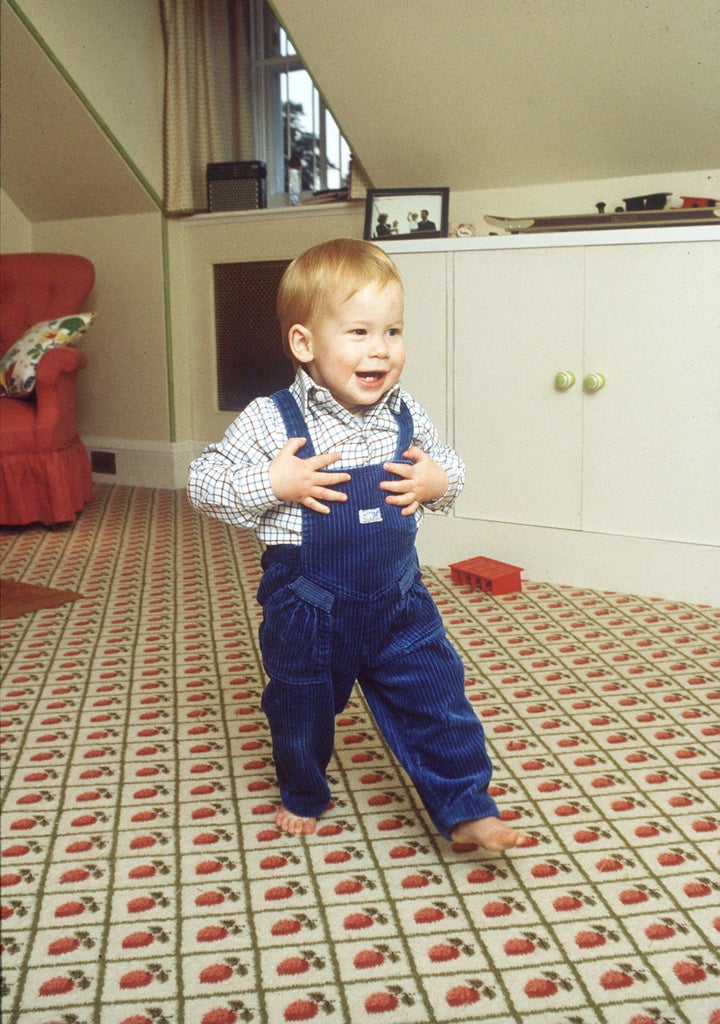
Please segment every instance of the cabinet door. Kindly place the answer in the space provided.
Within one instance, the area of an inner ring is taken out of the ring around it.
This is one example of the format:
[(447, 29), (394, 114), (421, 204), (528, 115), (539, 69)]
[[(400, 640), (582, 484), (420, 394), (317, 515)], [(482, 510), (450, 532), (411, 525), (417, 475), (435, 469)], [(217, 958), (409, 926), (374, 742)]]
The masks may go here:
[(583, 530), (710, 544), (720, 544), (720, 247), (716, 241), (600, 246), (587, 249), (587, 309), (585, 370), (601, 372), (607, 380), (604, 389), (584, 398)]
[(443, 253), (428, 253), (394, 254), (389, 244), (386, 249), (397, 266), (403, 281), (405, 308), (404, 334), (406, 345), (406, 364), (402, 376), (402, 384), (423, 406), (445, 441), (450, 442), (449, 432), (447, 369), (447, 255)]
[[(582, 249), (561, 247), (456, 253), (454, 263), (454, 415), (456, 447), (467, 465), (467, 483), (455, 509), (460, 516), (565, 528), (579, 528), (581, 504), (581, 449), (583, 320), (584, 312), (584, 255)], [(570, 370), (578, 377), (575, 385), (563, 393), (553, 386), (556, 372)]]

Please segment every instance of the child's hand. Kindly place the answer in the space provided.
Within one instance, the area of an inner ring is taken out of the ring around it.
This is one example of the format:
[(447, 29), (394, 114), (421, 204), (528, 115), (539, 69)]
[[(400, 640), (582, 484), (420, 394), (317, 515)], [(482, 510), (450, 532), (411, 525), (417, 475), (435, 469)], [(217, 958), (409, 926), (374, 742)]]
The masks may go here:
[(385, 481), (380, 483), (381, 489), (391, 492), (386, 499), (387, 503), (402, 506), (402, 515), (413, 515), (421, 505), (441, 497), (445, 494), (449, 485), (449, 479), (446, 471), (418, 447), (413, 446), (403, 453), (404, 458), (411, 460), (412, 464), (394, 463), (384, 463), (384, 469), (397, 475), (400, 479), (396, 481)]
[(295, 453), (306, 443), (305, 438), (298, 437), (289, 439), (275, 458), (271, 461), (269, 469), (270, 483), (277, 498), (282, 501), (299, 503), (310, 509), (327, 514), (331, 509), (320, 501), (341, 502), (347, 500), (347, 495), (341, 491), (332, 490), (330, 486), (349, 481), (352, 477), (346, 472), (325, 473), (321, 471), (341, 457), (335, 453), (328, 453), (305, 459), (298, 458)]

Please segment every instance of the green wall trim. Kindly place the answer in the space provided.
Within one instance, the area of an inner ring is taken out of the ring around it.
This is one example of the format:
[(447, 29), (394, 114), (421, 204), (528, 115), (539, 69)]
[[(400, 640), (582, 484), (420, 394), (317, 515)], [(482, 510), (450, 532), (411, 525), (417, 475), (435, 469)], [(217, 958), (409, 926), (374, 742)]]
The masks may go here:
[(78, 86), (73, 78), (31, 22), (18, 5), (17, 0), (5, 0), (57, 70), (121, 157), (138, 181), (158, 208), (162, 209), (162, 199), (130, 156), (108, 125)]
[(177, 441), (177, 422), (175, 402), (173, 346), (172, 341), (172, 319), (170, 285), (169, 248), (168, 221), (165, 216), (161, 216), (163, 275), (163, 291), (165, 330), (166, 362), (166, 372), (168, 395), (169, 438), (171, 442)]

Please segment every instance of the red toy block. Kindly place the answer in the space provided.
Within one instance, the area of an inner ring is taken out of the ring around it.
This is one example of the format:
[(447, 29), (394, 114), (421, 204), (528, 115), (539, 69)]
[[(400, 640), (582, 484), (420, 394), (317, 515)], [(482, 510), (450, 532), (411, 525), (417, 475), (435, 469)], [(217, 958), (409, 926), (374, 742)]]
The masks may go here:
[(468, 585), (475, 589), (481, 589), (496, 595), (513, 593), (522, 590), (522, 584), (520, 574), (523, 568), (485, 557), (480, 556), (449, 565), (452, 582)]

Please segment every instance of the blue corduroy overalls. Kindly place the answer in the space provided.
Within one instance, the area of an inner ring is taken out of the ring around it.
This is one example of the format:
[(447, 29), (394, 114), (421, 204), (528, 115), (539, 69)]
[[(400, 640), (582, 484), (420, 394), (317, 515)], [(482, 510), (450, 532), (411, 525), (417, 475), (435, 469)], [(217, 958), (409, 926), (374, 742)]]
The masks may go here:
[[(389, 746), (410, 776), (436, 828), (447, 838), (457, 823), (499, 813), (487, 790), (492, 771), (481, 724), (465, 696), (463, 663), (447, 639), (439, 612), (421, 580), (415, 548), (415, 517), (401, 515), (400, 507), (387, 504), (378, 483), (395, 478), (379, 464), (353, 469), (351, 482), (336, 487), (347, 491), (347, 502), (333, 503), (327, 515), (303, 508), (302, 544), (269, 546), (263, 556), (264, 572), (257, 595), (264, 612), (260, 633), (261, 653), (269, 679), (261, 701), (271, 729), (275, 765), (283, 806), (296, 815), (317, 818), (331, 801), (326, 772), (334, 747), (334, 717), (345, 707), (356, 679)], [(307, 438), (299, 457), (315, 455), (308, 429), (295, 399), (287, 389), (272, 396), (282, 414), (288, 436)], [(400, 461), (413, 439), (412, 417), (404, 404), (398, 418), (398, 442), (394, 461)]]

